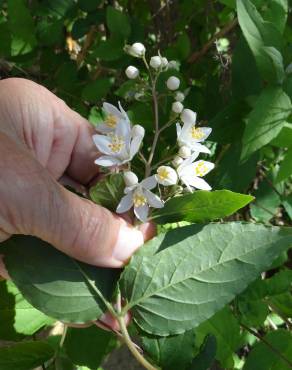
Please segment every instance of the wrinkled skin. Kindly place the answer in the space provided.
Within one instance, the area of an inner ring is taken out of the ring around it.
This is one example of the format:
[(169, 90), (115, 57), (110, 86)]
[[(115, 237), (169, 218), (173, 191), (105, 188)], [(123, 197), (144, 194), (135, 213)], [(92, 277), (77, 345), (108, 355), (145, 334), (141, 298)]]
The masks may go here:
[[(71, 109), (61, 100), (42, 86), (28, 80), (13, 78), (0, 81), (0, 168), (1, 172), (0, 191), (0, 242), (5, 240), (13, 234), (22, 234), (36, 236), (48, 242), (61, 251), (79, 260), (98, 266), (121, 267), (144, 241), (152, 237), (154, 233), (153, 225), (145, 224), (138, 230), (118, 216), (103, 208), (68, 191), (58, 182), (64, 174), (72, 183), (85, 185), (98, 175), (98, 167), (93, 163), (98, 154), (92, 140), (93, 130), (87, 121)], [(0, 263), (0, 276), (9, 277), (1, 258)]]

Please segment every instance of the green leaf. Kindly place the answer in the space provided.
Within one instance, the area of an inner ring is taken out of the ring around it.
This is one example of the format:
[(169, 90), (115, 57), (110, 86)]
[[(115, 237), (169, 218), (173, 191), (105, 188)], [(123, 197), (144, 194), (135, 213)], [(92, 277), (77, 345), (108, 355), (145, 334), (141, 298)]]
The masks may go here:
[(43, 364), (54, 356), (54, 348), (45, 341), (36, 341), (32, 342), (26, 342), (18, 343), (12, 346), (6, 347), (0, 347), (0, 370), (25, 370), (32, 369)]
[(204, 222), (223, 218), (231, 215), (251, 202), (255, 198), (251, 196), (232, 192), (228, 190), (218, 190), (213, 192), (203, 191), (197, 191), (193, 193), (173, 198), (166, 202), (165, 206), (159, 210), (155, 210), (152, 215), (152, 219), (159, 224), (164, 223), (184, 221), (195, 222)]
[(102, 179), (94, 186), (90, 189), (90, 197), (92, 201), (103, 206), (103, 207), (107, 208), (112, 211), (115, 211), (119, 202), (124, 194), (125, 185), (122, 174), (112, 174), (107, 176)]
[(107, 25), (110, 31), (114, 34), (121, 35), (125, 38), (126, 38), (130, 35), (131, 29), (129, 19), (127, 15), (118, 10), (111, 6), (108, 6), (106, 10), (106, 19)]
[(111, 350), (115, 348), (116, 344), (116, 340), (114, 335), (110, 332), (105, 331), (95, 326), (91, 326), (91, 327), (83, 329), (69, 328), (65, 339), (64, 346), (66, 353), (73, 363), (77, 365), (86, 366), (91, 369), (97, 369), (101, 364), (104, 358)]
[(292, 124), (287, 122), (287, 124), (286, 122), (276, 138), (270, 143), (272, 145), (283, 148), (292, 146)]
[(195, 346), (195, 333), (193, 329), (182, 334), (168, 337), (156, 337), (142, 336), (142, 345), (144, 349), (157, 366), (158, 365), (163, 369), (172, 370), (176, 370), (178, 369), (183, 370), (190, 364), (192, 359)]
[(270, 22), (274, 24), (277, 28), (281, 34), (283, 34), (288, 14), (288, 1), (286, 0), (270, 0), (266, 2), (265, 3), (263, 9), (263, 16), (265, 20)]
[(123, 48), (124, 44), (123, 39), (118, 35), (113, 36), (115, 37), (111, 37), (103, 42), (102, 40), (94, 50), (92, 56), (96, 57), (104, 61), (114, 61), (120, 59), (124, 54)]
[(110, 79), (106, 78), (100, 78), (100, 79), (88, 83), (82, 91), (81, 96), (82, 94), (82, 99), (83, 99), (91, 103), (96, 103), (103, 98), (105, 98), (110, 89), (111, 85)]
[(285, 154), (284, 158), (280, 165), (280, 168), (276, 178), (276, 183), (278, 183), (284, 180), (285, 180), (292, 175), (292, 148), (289, 148)]
[(146, 244), (145, 248), (141, 248), (125, 269), (120, 282), (122, 295), (127, 301), (124, 311), (131, 309), (135, 322), (145, 331), (152, 334), (163, 336), (178, 334), (194, 328), (212, 316), (244, 289), (263, 271), (269, 267), (275, 258), (292, 245), (292, 230), (288, 228), (268, 227), (260, 225), (235, 223), (225, 224), (193, 225), (176, 229), (160, 235)]
[[(217, 347), (216, 358), (221, 364), (223, 368), (234, 368), (233, 354), (237, 351), (241, 344), (242, 338), (240, 332), (240, 327), (238, 322), (233, 315), (229, 307), (225, 307), (224, 309), (218, 312), (212, 317), (208, 320), (202, 323), (196, 330), (197, 339), (199, 343), (202, 343), (204, 338), (208, 335), (212, 334), (216, 339)], [(228, 324), (228, 330), (226, 329)]]
[(101, 0), (78, 0), (78, 5), (80, 9), (86, 12), (91, 12), (97, 9), (101, 2)]
[(216, 339), (213, 335), (208, 335), (205, 339), (205, 340), (200, 349), (200, 351), (193, 360), (191, 366), (187, 369), (190, 370), (209, 370), (214, 362), (217, 348)]
[(97, 319), (101, 316), (105, 309), (102, 299), (99, 297), (102, 295), (110, 300), (116, 281), (118, 272), (111, 269), (99, 268), (81, 263), (62, 253), (43, 241), (34, 237), (24, 236), (15, 236), (1, 244), (1, 254), (4, 254), (5, 263), (10, 274), (16, 286), (27, 300), (36, 308), (44, 313), (61, 321), (68, 322), (82, 323)]
[(242, 370), (287, 370), (291, 369), (292, 359), (292, 334), (282, 329), (278, 329), (277, 331), (273, 331), (268, 334), (263, 338), (285, 357), (290, 361), (290, 366), (277, 354), (269, 348), (266, 344), (262, 342), (258, 342), (254, 347), (247, 358), (246, 362)]
[(257, 100), (255, 107), (248, 116), (246, 122), (246, 126), (243, 138), (243, 146), (241, 158), (244, 159), (248, 158), (254, 152), (267, 144), (279, 134), (285, 123), (285, 121), (291, 113), (292, 106), (289, 98), (281, 88), (275, 87), (270, 88), (265, 88)]
[(41, 312), (37, 310), (26, 301), (16, 287), (11, 281), (2, 281), (0, 284), (0, 338), (4, 340), (17, 340), (21, 339), (23, 335), (32, 335), (38, 331), (41, 327), (51, 324), (55, 321), (48, 317)]
[(3, 57), (10, 57), (11, 53), (11, 35), (9, 26), (8, 22), (2, 22), (4, 23), (0, 23), (0, 56)]
[(264, 79), (271, 82), (281, 83), (284, 78), (284, 70), (282, 57), (279, 51), (281, 48), (281, 44), (282, 38), (280, 33), (274, 24), (270, 22), (264, 21), (262, 17), (258, 12), (255, 6), (248, 0), (237, 0), (237, 10), (239, 23), (243, 33), (255, 58), (259, 71)]
[(32, 16), (27, 8), (24, 0), (8, 0), (7, 3), (8, 7), (9, 23), (12, 39), (11, 46), (11, 56), (22, 55), (30, 52), (36, 47), (37, 41), (36, 43), (34, 24)]
[(290, 195), (283, 199), (282, 203), (287, 213), (291, 220), (292, 220), (292, 194), (290, 194)]

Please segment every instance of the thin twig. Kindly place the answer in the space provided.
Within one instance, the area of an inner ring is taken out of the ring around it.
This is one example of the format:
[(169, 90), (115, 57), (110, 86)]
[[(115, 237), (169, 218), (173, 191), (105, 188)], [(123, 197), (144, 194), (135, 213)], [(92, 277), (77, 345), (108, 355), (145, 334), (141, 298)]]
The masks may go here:
[(255, 330), (248, 327), (241, 323), (240, 325), (246, 330), (250, 333), (256, 337), (268, 347), (291, 368), (292, 368), (292, 362), (288, 359), (280, 352), (274, 347), (264, 338), (256, 331)]
[(200, 51), (195, 51), (197, 52), (192, 53), (188, 59), (188, 63), (193, 63), (195, 62), (202, 57), (212, 48), (214, 43), (217, 39), (222, 37), (228, 33), (235, 27), (236, 27), (238, 23), (238, 19), (236, 17), (232, 22), (228, 23), (222, 30), (218, 32), (204, 45)]
[(81, 50), (77, 56), (76, 62), (78, 67), (80, 67), (81, 64), (85, 58), (87, 51), (90, 47), (94, 39), (96, 31), (96, 26), (91, 26), (91, 27), (86, 37), (85, 41)]

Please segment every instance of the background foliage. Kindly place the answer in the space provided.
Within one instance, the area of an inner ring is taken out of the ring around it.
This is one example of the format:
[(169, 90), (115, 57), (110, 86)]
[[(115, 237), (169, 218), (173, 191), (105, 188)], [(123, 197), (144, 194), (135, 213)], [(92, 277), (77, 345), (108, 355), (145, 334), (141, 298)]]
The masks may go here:
[[(182, 88), (187, 94), (184, 105), (197, 111), (200, 119), (207, 122), (213, 129), (209, 144), (216, 167), (207, 180), (218, 190), (225, 189), (235, 192), (249, 193), (256, 198), (249, 206), (244, 207), (252, 198), (239, 198), (233, 193), (211, 193), (207, 196), (198, 194), (191, 204), (191, 209), (205, 201), (207, 211), (190, 213), (187, 196), (179, 214), (174, 198), (161, 213), (153, 214), (158, 223), (177, 221), (203, 222), (220, 218), (230, 221), (248, 221), (271, 225), (291, 225), (292, 213), (292, 115), (292, 47), (291, 4), (286, 0), (225, 0), (209, 1), (197, 0), (163, 1), (117, 0), (42, 0), (0, 0), (0, 78), (15, 76), (28, 78), (46, 86), (94, 125), (102, 120), (101, 101), (116, 103), (119, 99), (127, 101), (125, 105), (133, 123), (142, 124), (146, 130), (146, 142), (152, 131), (153, 116), (151, 103), (143, 93), (143, 84), (125, 78), (124, 70), (131, 63), (143, 70), (142, 64), (124, 53), (124, 45), (139, 41), (146, 45), (148, 56), (156, 55), (158, 49), (170, 60), (178, 60), (181, 69), (163, 73), (157, 85), (161, 91), (169, 74), (181, 78)], [(135, 331), (145, 329), (142, 334), (142, 346), (148, 356), (164, 369), (193, 369), (207, 369), (215, 363), (223, 369), (287, 370), (292, 367), (292, 339), (290, 331), (292, 311), (290, 262), (282, 240), (274, 238), (283, 252), (272, 267), (227, 306), (222, 302), (207, 321), (198, 320), (198, 327), (179, 335), (178, 331), (159, 327), (156, 333), (147, 328), (150, 319), (154, 328), (156, 317), (137, 316)], [(58, 336), (51, 336), (45, 340), (32, 340), (39, 330), (54, 321), (28, 303), (13, 283), (0, 282), (0, 339), (20, 342), (12, 346), (0, 348), (0, 370), (25, 370), (46, 363), (51, 370), (57, 365), (64, 369), (83, 368), (98, 369), (105, 355), (117, 345), (114, 335), (90, 328), (82, 330), (70, 328), (62, 347)], [(83, 289), (88, 289), (86, 283), (77, 277), (75, 286), (69, 287), (79, 294), (69, 299), (79, 304), (80, 322), (103, 311), (95, 303), (94, 294), (82, 302), (78, 296)], [(132, 298), (132, 275), (141, 257), (138, 255), (124, 273), (122, 286), (123, 294)], [(175, 129), (171, 128), (163, 138), (156, 160), (167, 157), (175, 141)], [(56, 319), (71, 320), (71, 312), (62, 312), (62, 305), (57, 304), (61, 312), (40, 305), (34, 294), (34, 306)], [(135, 291), (142, 302), (137, 311), (149, 308), (151, 297), (143, 298), (143, 292)], [(144, 265), (145, 272), (155, 258), (170, 259), (167, 250), (158, 253)], [(264, 255), (259, 252), (252, 255), (258, 266), (268, 267)], [(166, 98), (161, 103), (161, 116), (165, 118), (172, 101)], [(92, 189), (92, 199), (108, 202), (103, 193)], [(218, 210), (213, 205), (212, 212), (207, 208), (215, 194), (219, 203)], [(18, 283), (31, 276), (31, 271), (24, 269)], [(246, 280), (242, 287), (247, 285), (251, 270), (240, 270)], [(265, 229), (257, 236), (259, 245), (265, 238)], [(255, 241), (241, 238), (241, 248)], [(93, 281), (96, 273), (85, 267), (86, 272)], [(209, 239), (205, 228), (198, 237)], [(9, 258), (18, 252), (10, 246)], [(41, 268), (44, 282), (48, 277)], [(28, 250), (34, 241), (29, 240)], [(218, 238), (222, 229), (218, 226)], [(235, 215), (229, 216), (243, 206)], [(168, 337), (152, 336), (164, 334)], [(69, 258), (65, 263), (71, 265)]]

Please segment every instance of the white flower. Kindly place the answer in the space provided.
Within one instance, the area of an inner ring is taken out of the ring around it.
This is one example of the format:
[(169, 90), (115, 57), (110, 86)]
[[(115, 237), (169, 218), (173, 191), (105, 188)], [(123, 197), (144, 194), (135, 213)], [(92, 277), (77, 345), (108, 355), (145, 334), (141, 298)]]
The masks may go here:
[(135, 57), (139, 57), (139, 58), (144, 56), (146, 50), (144, 45), (141, 43), (137, 42), (133, 44), (132, 45), (129, 51), (131, 55)]
[(172, 69), (179, 70), (179, 62), (175, 61), (176, 60), (171, 60), (168, 64), (168, 69)]
[(159, 166), (157, 170), (157, 175), (156, 173), (155, 177), (158, 183), (162, 185), (167, 186), (175, 185), (177, 182), (178, 178), (177, 174), (175, 170), (169, 166)]
[(181, 146), (187, 146), (193, 151), (201, 152), (210, 154), (210, 150), (204, 145), (200, 144), (202, 142), (211, 134), (212, 129), (207, 127), (202, 127), (196, 128), (195, 123), (185, 123), (182, 128), (179, 123), (176, 124), (178, 144)]
[(159, 56), (153, 56), (152, 58), (151, 56), (150, 62), (151, 63), (149, 63), (152, 68), (156, 69), (160, 68), (160, 67), (162, 63), (162, 58)]
[(126, 75), (129, 79), (135, 79), (137, 78), (139, 74), (139, 70), (134, 66), (128, 66), (125, 71)]
[(172, 106), (172, 111), (178, 114), (182, 112), (183, 108), (183, 104), (181, 102), (177, 101), (173, 103)]
[(177, 91), (175, 95), (175, 100), (179, 102), (183, 102), (185, 98), (185, 96), (182, 92), (178, 91)]
[(115, 131), (111, 132), (107, 135), (94, 135), (93, 138), (95, 144), (100, 152), (106, 155), (104, 155), (95, 160), (95, 163), (101, 166), (108, 167), (115, 166), (119, 166), (132, 160), (134, 156), (138, 151), (142, 142), (144, 135), (145, 131), (140, 125), (138, 128), (134, 125), (133, 129), (128, 121), (118, 121)]
[(109, 133), (114, 131), (116, 127), (118, 122), (121, 121), (126, 122), (128, 125), (130, 121), (127, 114), (122, 107), (120, 103), (118, 101), (119, 109), (113, 105), (106, 102), (102, 104), (104, 113), (105, 111), (106, 117), (103, 123), (97, 126), (97, 130), (102, 133)]
[(171, 78), (170, 76), (166, 82), (167, 88), (170, 90), (175, 90), (179, 88), (180, 82), (179, 78), (175, 77), (176, 76), (171, 76)]
[(136, 174), (134, 172), (130, 171), (127, 171), (123, 173), (123, 178), (125, 183), (127, 187), (132, 186), (138, 184), (138, 178)]
[(161, 57), (161, 64), (163, 68), (166, 68), (168, 65), (168, 61), (166, 57)]
[(183, 158), (182, 158), (179, 156), (175, 156), (172, 162), (173, 166), (177, 168), (179, 165), (183, 163)]
[(157, 183), (155, 176), (151, 176), (141, 181), (143, 182), (125, 188), (125, 196), (121, 200), (117, 208), (116, 213), (123, 213), (134, 207), (134, 214), (140, 221), (145, 222), (147, 221), (149, 210), (149, 206), (155, 208), (162, 208), (164, 205), (163, 201), (156, 195), (149, 190), (151, 190), (156, 187)]
[(195, 152), (192, 156), (185, 160), (183, 162), (177, 169), (178, 176), (182, 183), (187, 187), (188, 191), (192, 192), (194, 188), (204, 190), (211, 190), (211, 187), (209, 185), (202, 177), (209, 173), (214, 167), (214, 164), (210, 162), (202, 160), (197, 161), (193, 161), (198, 157), (199, 153)]
[(189, 109), (184, 109), (182, 112), (180, 117), (183, 123), (189, 123), (194, 124), (196, 123), (197, 113)]
[(180, 157), (185, 158), (189, 158), (191, 156), (192, 152), (190, 148), (188, 146), (184, 145), (180, 147), (179, 152), (180, 153), (178, 153)]

